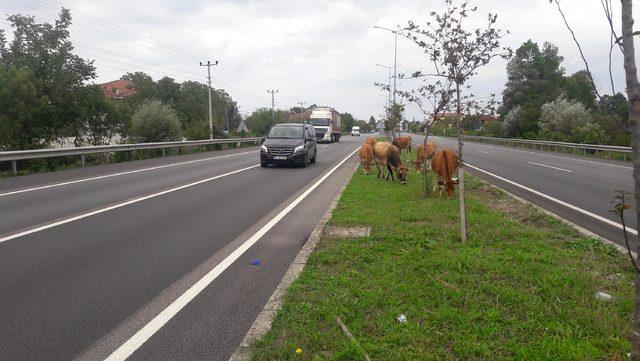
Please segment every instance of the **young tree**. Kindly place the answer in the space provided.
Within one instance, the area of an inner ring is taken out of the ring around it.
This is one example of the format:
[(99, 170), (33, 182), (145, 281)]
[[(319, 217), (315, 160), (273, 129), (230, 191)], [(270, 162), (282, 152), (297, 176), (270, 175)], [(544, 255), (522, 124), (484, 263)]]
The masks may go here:
[(468, 30), (466, 22), (470, 15), (477, 11), (477, 7), (469, 7), (469, 0), (445, 0), (445, 9), (440, 13), (433, 11), (430, 14), (431, 19), (421, 26), (411, 21), (404, 30), (407, 37), (416, 43), (427, 55), (434, 68), (434, 72), (424, 75), (431, 75), (444, 78), (452, 83), (455, 88), (458, 137), (459, 177), (461, 240), (466, 241), (467, 235), (466, 214), (464, 184), (463, 135), (461, 127), (461, 89), (476, 73), (478, 69), (486, 65), (495, 57), (510, 58), (511, 50), (500, 45), (500, 40), (506, 35), (505, 31), (496, 28), (497, 14), (488, 14), (488, 22), (487, 27)]
[[(609, 58), (611, 59), (611, 50), (618, 45), (623, 55), (623, 65), (625, 73), (626, 89), (628, 100), (628, 126), (633, 154), (633, 176), (634, 180), (635, 216), (637, 223), (636, 230), (640, 230), (640, 87), (635, 56), (634, 36), (640, 34), (633, 30), (634, 19), (632, 10), (633, 6), (633, 0), (620, 0), (621, 6), (621, 36), (617, 35), (613, 19), (613, 11), (610, 0), (600, 0), (610, 29), (611, 42), (609, 52)], [(640, 361), (640, 272), (637, 272), (635, 282), (635, 296), (631, 340), (631, 360)], [(550, 4), (554, 2), (577, 46), (589, 73), (588, 63), (583, 53), (579, 43), (562, 10), (560, 4), (557, 0), (550, 0)], [(595, 93), (600, 98), (594, 82), (591, 81)], [(640, 255), (640, 241), (635, 251)], [(613, 84), (613, 79), (611, 79), (612, 93), (616, 93)], [(632, 259), (632, 263), (636, 266), (637, 261)], [(604, 98), (599, 101), (604, 104)], [(611, 68), (611, 60), (608, 64)]]
[(395, 138), (396, 130), (399, 125), (404, 119), (404, 112), (405, 108), (403, 104), (397, 103), (392, 103), (390, 107), (385, 107), (387, 116), (384, 123), (385, 127), (385, 131), (391, 132), (393, 138)]

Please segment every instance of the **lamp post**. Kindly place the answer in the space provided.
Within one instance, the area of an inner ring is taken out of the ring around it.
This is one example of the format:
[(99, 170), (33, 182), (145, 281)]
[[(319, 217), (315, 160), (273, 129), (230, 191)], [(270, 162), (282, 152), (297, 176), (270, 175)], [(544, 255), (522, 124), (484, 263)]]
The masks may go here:
[(374, 28), (388, 31), (393, 33), (394, 35), (394, 65), (393, 67), (394, 71), (394, 75), (393, 80), (394, 78), (393, 89), (393, 102), (395, 105), (396, 99), (396, 89), (397, 67), (397, 46), (398, 30), (394, 30), (387, 28), (379, 26), (374, 26)]

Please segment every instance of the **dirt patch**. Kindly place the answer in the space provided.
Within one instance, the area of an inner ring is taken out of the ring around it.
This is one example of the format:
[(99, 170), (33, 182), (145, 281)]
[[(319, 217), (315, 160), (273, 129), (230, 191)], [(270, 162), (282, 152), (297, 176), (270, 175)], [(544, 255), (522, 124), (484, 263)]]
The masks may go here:
[(371, 227), (367, 226), (344, 227), (338, 226), (326, 226), (323, 233), (326, 235), (341, 238), (345, 238), (366, 237), (371, 234)]

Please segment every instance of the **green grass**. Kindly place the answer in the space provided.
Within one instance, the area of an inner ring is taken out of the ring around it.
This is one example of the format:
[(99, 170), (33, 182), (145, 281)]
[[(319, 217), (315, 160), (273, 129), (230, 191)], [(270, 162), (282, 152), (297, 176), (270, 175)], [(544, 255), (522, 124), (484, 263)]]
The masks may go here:
[[(584, 360), (625, 359), (630, 349), (629, 335), (632, 310), (632, 270), (625, 259), (599, 241), (583, 237), (562, 223), (512, 199), (472, 177), (467, 177), (469, 241), (461, 245), (459, 235), (458, 202), (432, 196), (426, 200), (420, 193), (420, 176), (412, 171), (406, 186), (375, 179), (375, 173), (365, 177), (359, 169), (344, 192), (330, 222), (334, 225), (371, 225), (373, 230), (369, 237), (354, 239), (322, 238), (301, 276), (291, 287), (269, 333), (251, 346), (255, 360), (364, 360), (362, 350), (342, 334), (335, 320), (340, 316), (372, 360), (470, 360), (505, 359), (528, 360)], [(595, 293), (601, 290), (612, 294), (616, 301), (605, 304), (595, 299)], [(400, 314), (405, 314), (409, 322), (402, 324), (394, 320)], [(299, 346), (301, 354), (294, 353)]]

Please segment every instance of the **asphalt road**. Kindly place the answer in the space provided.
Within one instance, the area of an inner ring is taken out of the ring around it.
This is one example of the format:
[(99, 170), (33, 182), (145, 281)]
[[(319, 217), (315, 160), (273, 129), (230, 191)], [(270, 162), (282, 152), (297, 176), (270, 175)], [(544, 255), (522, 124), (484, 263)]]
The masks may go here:
[[(306, 168), (259, 168), (258, 147), (124, 163), (0, 180), (0, 326), (0, 360), (38, 360), (103, 359), (124, 348), (132, 360), (227, 360), (238, 345), (337, 192), (348, 178), (357, 162), (354, 155), (307, 195), (305, 191), (357, 148), (360, 138), (345, 137), (337, 144), (319, 145), (318, 162)], [(223, 270), (196, 294), (191, 293), (212, 271), (224, 265)], [(158, 325), (158, 320), (188, 295), (188, 302)], [(274, 225), (274, 218), (284, 211), (289, 211)], [(255, 244), (245, 247), (250, 239), (258, 239)], [(253, 259), (260, 259), (260, 265), (251, 266)]]
[[(527, 150), (512, 147), (491, 145), (467, 141), (464, 145), (464, 158), (468, 172), (507, 190), (594, 233), (624, 246), (623, 230), (610, 223), (619, 223), (614, 214), (610, 212), (614, 192), (620, 188), (629, 192), (633, 190), (632, 166), (627, 162), (569, 155), (559, 153)], [(430, 136), (429, 139), (434, 141), (438, 147), (457, 148), (457, 139)], [(636, 220), (629, 212), (625, 222), (635, 230)], [(422, 144), (424, 137), (420, 135), (413, 135), (414, 142)], [(633, 249), (637, 241), (635, 235), (629, 233)]]

